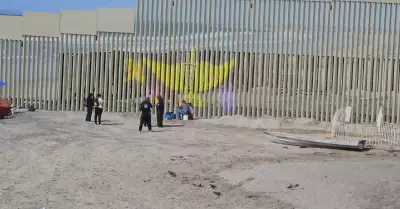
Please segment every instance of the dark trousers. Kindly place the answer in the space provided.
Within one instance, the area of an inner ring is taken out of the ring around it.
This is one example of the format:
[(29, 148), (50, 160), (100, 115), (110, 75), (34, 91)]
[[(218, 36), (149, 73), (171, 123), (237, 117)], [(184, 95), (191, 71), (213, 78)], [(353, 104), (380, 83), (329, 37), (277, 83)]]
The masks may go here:
[(158, 127), (163, 127), (163, 116), (164, 110), (162, 109), (157, 109), (156, 113), (157, 115), (157, 123)]
[(151, 115), (149, 114), (142, 114), (140, 118), (139, 132), (140, 131), (142, 131), (142, 128), (144, 124), (146, 124), (148, 128), (149, 132), (150, 131), (152, 130), (151, 119)]
[(85, 121), (89, 121), (87, 122), (91, 121), (92, 114), (93, 110), (93, 107), (87, 107), (87, 112)]
[(101, 124), (101, 117), (103, 110), (104, 109), (96, 107), (95, 110), (95, 124)]

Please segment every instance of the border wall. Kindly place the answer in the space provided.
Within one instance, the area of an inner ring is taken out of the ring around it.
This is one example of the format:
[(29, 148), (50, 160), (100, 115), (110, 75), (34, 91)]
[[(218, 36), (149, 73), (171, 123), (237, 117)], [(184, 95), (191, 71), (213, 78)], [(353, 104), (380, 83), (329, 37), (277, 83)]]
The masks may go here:
[(51, 13), (25, 13), (22, 17), (0, 16), (0, 79), (6, 82), (6, 86), (0, 88), (1, 96), (11, 99), (14, 106), (27, 107), (30, 103), (43, 110), (84, 111), (83, 101), (89, 92), (103, 94), (105, 99), (104, 111), (117, 112), (138, 112), (139, 102), (149, 95), (154, 102), (157, 95), (163, 95), (167, 104), (166, 110), (173, 111), (180, 100), (184, 99), (193, 104), (196, 117), (210, 118), (228, 115), (242, 115), (246, 117), (284, 117), (311, 118), (329, 122), (337, 109), (347, 106), (353, 106), (353, 122), (360, 123), (375, 122), (379, 108), (382, 104), (386, 110), (385, 121), (399, 124), (400, 116), (399, 74), (400, 26), (400, 4), (389, 1), (342, 1), (236, 0), (137, 0), (136, 9), (99, 9), (95, 11), (63, 11), (59, 14)]

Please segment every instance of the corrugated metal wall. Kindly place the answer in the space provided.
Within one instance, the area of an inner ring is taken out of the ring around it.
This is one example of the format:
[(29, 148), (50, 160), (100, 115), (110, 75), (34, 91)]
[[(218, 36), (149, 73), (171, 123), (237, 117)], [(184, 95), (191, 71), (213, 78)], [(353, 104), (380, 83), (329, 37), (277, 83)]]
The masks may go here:
[(225, 115), (243, 115), (249, 117), (269, 116), (314, 118), (321, 121), (329, 121), (336, 110), (344, 106), (352, 106), (354, 110), (353, 122), (362, 123), (374, 122), (380, 105), (386, 108), (386, 121), (399, 123), (400, 118), (399, 71), (400, 27), (398, 3), (390, 3), (358, 1), (220, 0), (138, 0), (134, 27), (135, 33), (100, 31), (95, 34), (81, 34), (61, 33), (60, 37), (48, 37), (24, 36), (23, 40), (0, 40), (1, 79), (8, 84), (1, 89), (3, 95), (12, 99), (14, 105), (23, 106), (33, 104), (42, 109), (76, 111), (84, 110), (82, 102), (89, 92), (102, 93), (105, 98), (105, 110), (116, 112), (137, 112), (140, 101), (149, 95), (154, 102), (157, 95), (163, 95), (167, 103), (167, 110), (173, 111), (182, 98), (194, 104), (196, 116), (208, 118)]

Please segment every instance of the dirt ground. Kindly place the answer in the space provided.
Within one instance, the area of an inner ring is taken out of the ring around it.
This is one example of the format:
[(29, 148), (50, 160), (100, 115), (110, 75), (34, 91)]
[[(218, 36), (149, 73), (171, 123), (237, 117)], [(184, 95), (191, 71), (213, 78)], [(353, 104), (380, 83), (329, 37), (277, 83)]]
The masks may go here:
[(104, 122), (102, 126), (84, 122), (84, 113), (50, 112), (38, 112), (18, 114), (15, 118), (0, 121), (0, 208), (25, 209), (43, 208), (50, 209), (107, 208), (180, 209), (253, 209), (258, 208), (275, 209), (343, 209), (400, 209), (400, 156), (381, 150), (374, 150), (367, 152), (357, 152), (321, 149), (305, 149), (271, 143), (262, 130), (249, 129), (212, 124), (202, 120), (192, 121), (166, 122), (165, 129), (154, 128), (155, 132), (138, 132), (138, 118), (134, 115), (103, 113)]

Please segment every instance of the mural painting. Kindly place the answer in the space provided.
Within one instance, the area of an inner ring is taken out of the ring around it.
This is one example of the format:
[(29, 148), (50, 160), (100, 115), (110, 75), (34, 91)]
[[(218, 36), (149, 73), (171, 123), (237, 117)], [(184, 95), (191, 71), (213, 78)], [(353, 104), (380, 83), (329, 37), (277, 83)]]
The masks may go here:
[[(215, 64), (205, 61), (195, 61), (195, 52), (191, 51), (187, 56), (192, 64), (188, 64), (183, 62), (179, 62), (174, 64), (168, 64), (157, 61), (153, 61), (145, 57), (135, 60), (129, 58), (127, 62), (128, 64), (125, 73), (125, 81), (128, 82), (133, 80), (133, 79), (142, 84), (146, 82), (145, 68), (149, 69), (158, 82), (165, 86), (167, 91), (171, 90), (180, 95), (179, 98), (184, 99), (189, 102), (195, 107), (201, 108), (204, 105), (202, 100), (200, 94), (220, 87), (229, 76), (232, 71), (236, 61), (234, 59), (226, 61), (222, 65)], [(233, 94), (232, 85), (230, 85), (228, 89), (218, 89), (221, 105), (232, 104), (231, 96), (227, 96)], [(150, 97), (155, 98), (159, 92), (159, 89), (153, 90), (148, 89), (145, 95)]]

